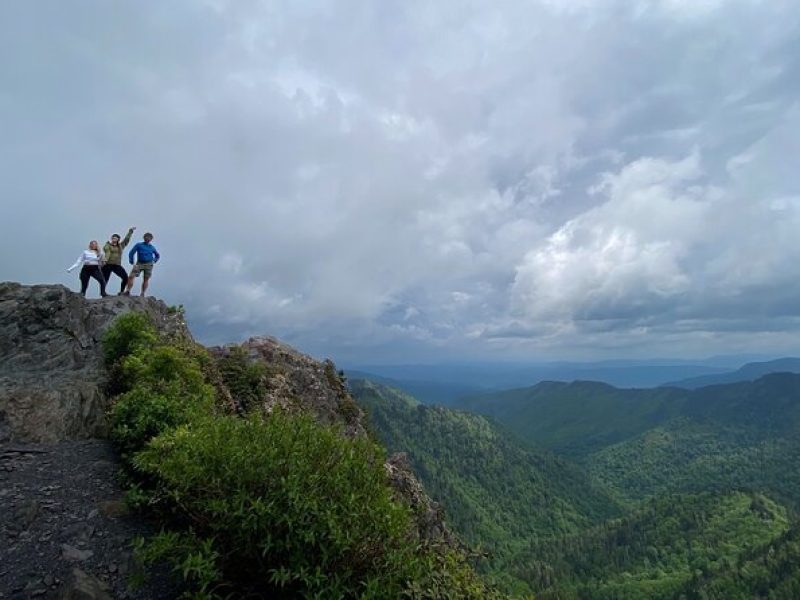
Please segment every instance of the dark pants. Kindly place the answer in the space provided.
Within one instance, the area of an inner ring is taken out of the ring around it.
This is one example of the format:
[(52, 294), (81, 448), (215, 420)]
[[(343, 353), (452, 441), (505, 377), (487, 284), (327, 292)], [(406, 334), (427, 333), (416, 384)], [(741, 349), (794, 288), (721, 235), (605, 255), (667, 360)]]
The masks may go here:
[(100, 267), (96, 265), (84, 265), (81, 270), (80, 274), (81, 288), (81, 294), (85, 295), (90, 278), (97, 280), (100, 285), (101, 297), (106, 295), (105, 289), (106, 283)]
[(120, 292), (123, 292), (125, 289), (128, 277), (128, 273), (126, 271), (121, 265), (117, 264), (107, 264), (102, 267), (102, 273), (107, 283), (110, 281), (109, 276), (113, 273), (121, 278), (121, 285)]

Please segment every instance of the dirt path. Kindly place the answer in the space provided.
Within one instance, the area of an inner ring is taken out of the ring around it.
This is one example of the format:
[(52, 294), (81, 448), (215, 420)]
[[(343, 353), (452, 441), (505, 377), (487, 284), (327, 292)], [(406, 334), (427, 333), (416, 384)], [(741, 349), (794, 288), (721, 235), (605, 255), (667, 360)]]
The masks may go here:
[(19, 600), (31, 598), (131, 599), (136, 600), (177, 598), (180, 594), (177, 582), (168, 574), (158, 573), (137, 590), (129, 586), (130, 576), (137, 567), (131, 556), (130, 542), (134, 536), (151, 534), (154, 528), (139, 517), (128, 514), (122, 501), (123, 493), (117, 480), (118, 466), (115, 455), (107, 441), (93, 440), (50, 445), (0, 444), (0, 598)]

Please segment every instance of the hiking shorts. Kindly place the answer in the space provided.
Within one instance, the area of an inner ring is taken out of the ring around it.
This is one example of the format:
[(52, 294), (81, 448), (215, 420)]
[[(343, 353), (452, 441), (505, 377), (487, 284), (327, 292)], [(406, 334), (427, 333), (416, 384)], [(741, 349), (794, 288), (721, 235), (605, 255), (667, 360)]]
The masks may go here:
[(136, 263), (133, 267), (130, 274), (134, 277), (138, 277), (139, 273), (143, 273), (145, 279), (149, 279), (151, 277), (154, 265), (154, 263)]

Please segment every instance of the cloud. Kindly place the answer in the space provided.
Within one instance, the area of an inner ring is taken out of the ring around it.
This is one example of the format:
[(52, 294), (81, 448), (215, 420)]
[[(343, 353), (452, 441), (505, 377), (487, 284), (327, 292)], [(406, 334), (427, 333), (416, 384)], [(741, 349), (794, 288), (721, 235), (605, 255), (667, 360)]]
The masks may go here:
[(75, 282), (62, 271), (87, 241), (133, 225), (153, 230), (163, 257), (153, 281), (153, 292), (185, 306), (200, 339), (217, 342), (260, 333), (277, 334), (312, 352), (342, 358), (568, 355), (578, 346), (601, 355), (680, 347), (695, 353), (725, 349), (733, 330), (751, 330), (754, 322), (775, 340), (774, 322), (790, 326), (797, 307), (797, 175), (791, 157), (797, 155), (800, 11), (790, 0), (541, 2), (453, 3), (214, 2), (116, 3), (84, 1), (0, 5), (0, 194), (3, 204), (0, 271), (4, 280)]

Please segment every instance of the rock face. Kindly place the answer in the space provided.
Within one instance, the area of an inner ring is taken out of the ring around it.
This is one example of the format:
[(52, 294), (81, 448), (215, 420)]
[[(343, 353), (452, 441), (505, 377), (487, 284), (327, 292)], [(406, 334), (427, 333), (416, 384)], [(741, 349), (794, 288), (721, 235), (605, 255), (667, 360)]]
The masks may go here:
[(147, 312), (161, 330), (189, 335), (180, 313), (171, 310), (161, 301), (149, 298), (122, 297), (88, 300), (60, 285), (41, 285), (27, 286), (7, 282), (0, 284), (0, 442), (12, 440), (39, 442), (52, 442), (68, 439), (81, 439), (104, 436), (107, 430), (106, 414), (107, 402), (103, 389), (105, 374), (100, 341), (104, 331), (118, 315), (134, 310)]
[(254, 337), (241, 344), (209, 348), (210, 352), (218, 359), (227, 356), (237, 348), (242, 348), (251, 361), (262, 363), (268, 371), (264, 397), (259, 400), (263, 408), (268, 412), (277, 407), (290, 411), (298, 410), (311, 412), (320, 421), (327, 424), (340, 424), (347, 436), (365, 435), (365, 414), (350, 395), (331, 361), (320, 362), (271, 337)]
[(384, 466), (388, 475), (390, 484), (400, 498), (407, 502), (412, 509), (413, 517), (419, 539), (427, 544), (443, 546), (447, 548), (458, 547), (463, 547), (461, 543), (445, 524), (443, 511), (440, 505), (432, 500), (426, 493), (412, 470), (406, 453), (401, 452), (391, 455)]
[[(105, 437), (108, 430), (106, 414), (109, 404), (103, 389), (106, 375), (102, 354), (101, 336), (117, 316), (133, 310), (147, 313), (163, 335), (192, 339), (180, 311), (171, 310), (164, 302), (152, 298), (122, 297), (88, 300), (60, 285), (25, 286), (15, 283), (0, 283), (0, 443), (12, 441), (47, 443)], [(209, 348), (212, 357), (222, 359), (241, 347), (250, 362), (262, 363), (265, 368), (263, 395), (259, 400), (262, 409), (268, 412), (279, 406), (288, 411), (311, 412), (321, 423), (341, 425), (343, 434), (351, 437), (367, 435), (366, 414), (353, 399), (331, 361), (320, 362), (271, 337), (255, 337), (239, 345)], [(385, 464), (392, 488), (413, 508), (420, 540), (436, 544), (453, 545), (455, 541), (443, 522), (441, 511), (427, 496), (402, 455), (396, 455)], [(222, 398), (235, 406), (237, 398), (221, 381), (216, 387)], [(62, 555), (67, 558), (83, 556), (74, 548), (61, 548)]]

